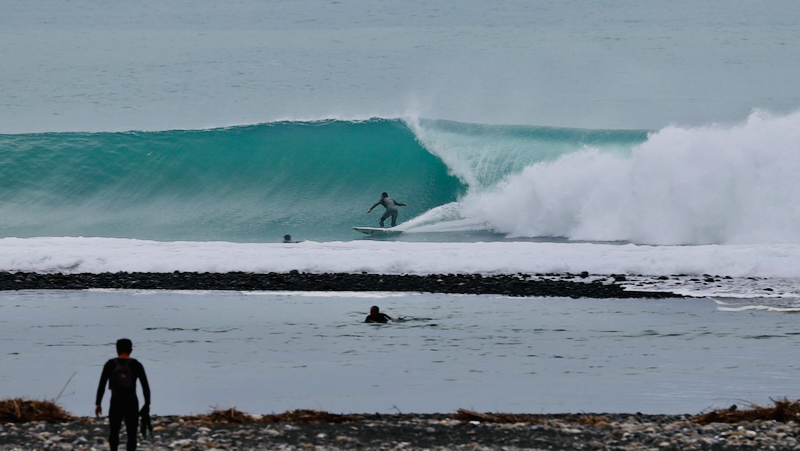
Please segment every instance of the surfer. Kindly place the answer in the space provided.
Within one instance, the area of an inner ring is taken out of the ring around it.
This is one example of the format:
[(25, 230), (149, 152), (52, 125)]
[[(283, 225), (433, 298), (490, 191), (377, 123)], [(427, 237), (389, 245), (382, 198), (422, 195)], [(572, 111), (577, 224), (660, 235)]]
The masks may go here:
[[(117, 358), (108, 360), (103, 369), (96, 397), (95, 415), (99, 417), (102, 412), (101, 404), (107, 382), (112, 392), (108, 414), (109, 422), (109, 447), (111, 451), (117, 451), (119, 443), (119, 437), (122, 421), (125, 421), (127, 433), (127, 451), (135, 451), (137, 446), (137, 428), (140, 414), (145, 418), (149, 416), (150, 396), (150, 390), (144, 368), (136, 359), (131, 359), (132, 345), (131, 340), (123, 338), (116, 342)], [(136, 382), (137, 378), (141, 385), (145, 401), (140, 413), (136, 389)]]
[(291, 235), (287, 235), (289, 234), (285, 235), (284, 234), (284, 238), (283, 243), (300, 243), (300, 241), (296, 241), (292, 239)]
[(384, 313), (380, 313), (379, 306), (372, 306), (370, 310), (370, 314), (366, 318), (364, 322), (367, 323), (385, 323), (394, 319)]
[(397, 206), (407, 206), (407, 204), (398, 202), (388, 197), (388, 193), (384, 192), (381, 195), (381, 199), (372, 206), (367, 212), (369, 214), (376, 206), (380, 205), (384, 206), (386, 210), (380, 219), (380, 227), (384, 229), (384, 223), (387, 218), (391, 216), (392, 220), (391, 223), (391, 227), (395, 227), (398, 214)]

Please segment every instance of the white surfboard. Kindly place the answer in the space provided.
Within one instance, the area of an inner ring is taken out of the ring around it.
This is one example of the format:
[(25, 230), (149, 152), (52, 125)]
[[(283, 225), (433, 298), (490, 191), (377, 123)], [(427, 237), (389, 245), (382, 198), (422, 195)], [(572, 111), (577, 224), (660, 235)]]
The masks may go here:
[(389, 235), (394, 234), (399, 234), (403, 232), (389, 228), (362, 227), (353, 227), (353, 229), (359, 232), (364, 233), (369, 235), (376, 234), (385, 234)]

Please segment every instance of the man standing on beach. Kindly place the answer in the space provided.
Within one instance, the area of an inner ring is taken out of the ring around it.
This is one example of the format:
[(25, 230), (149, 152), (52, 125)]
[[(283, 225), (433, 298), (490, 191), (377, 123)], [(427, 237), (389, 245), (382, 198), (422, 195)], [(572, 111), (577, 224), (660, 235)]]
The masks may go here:
[(107, 382), (112, 393), (108, 413), (110, 428), (109, 443), (110, 451), (117, 451), (119, 443), (119, 434), (123, 420), (125, 421), (127, 436), (127, 451), (135, 451), (137, 446), (137, 431), (139, 415), (139, 404), (136, 392), (136, 379), (140, 381), (145, 401), (141, 411), (143, 415), (149, 415), (150, 397), (150, 390), (144, 368), (137, 360), (130, 358), (132, 350), (132, 341), (124, 338), (116, 341), (117, 358), (109, 360), (104, 366), (97, 392), (95, 414), (99, 417), (102, 412), (101, 404)]
[(392, 219), (391, 223), (391, 227), (395, 227), (398, 214), (397, 206), (407, 206), (407, 203), (399, 203), (388, 197), (388, 193), (384, 192), (381, 195), (381, 199), (372, 206), (367, 212), (369, 214), (376, 206), (381, 205), (386, 209), (385, 213), (381, 216), (380, 221), (380, 227), (384, 229), (384, 222), (390, 215)]

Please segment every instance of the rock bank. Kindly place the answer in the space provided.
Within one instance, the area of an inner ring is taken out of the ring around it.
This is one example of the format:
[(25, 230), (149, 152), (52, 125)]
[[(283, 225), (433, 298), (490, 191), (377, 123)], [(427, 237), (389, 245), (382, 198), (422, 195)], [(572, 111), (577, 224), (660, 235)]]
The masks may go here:
[(620, 277), (590, 278), (587, 274), (550, 277), (543, 275), (500, 275), (484, 276), (476, 274), (417, 275), (347, 274), (312, 274), (293, 271), (288, 273), (195, 273), (191, 272), (153, 273), (124, 272), (116, 273), (47, 274), (16, 272), (0, 272), (0, 290), (81, 289), (101, 288), (106, 289), (216, 290), (253, 291), (392, 291), (467, 294), (490, 294), (512, 296), (591, 298), (652, 298), (683, 297), (680, 295), (663, 291), (638, 291), (626, 288), (617, 283), (625, 279)]

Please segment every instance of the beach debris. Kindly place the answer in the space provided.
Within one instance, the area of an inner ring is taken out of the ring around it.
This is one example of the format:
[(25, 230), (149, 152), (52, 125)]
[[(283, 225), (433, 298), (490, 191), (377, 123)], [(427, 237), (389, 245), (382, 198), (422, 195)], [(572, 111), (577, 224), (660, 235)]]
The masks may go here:
[(500, 423), (504, 424), (527, 423), (540, 423), (541, 420), (531, 415), (519, 415), (507, 413), (496, 413), (492, 414), (486, 413), (482, 413), (470, 410), (462, 409), (458, 409), (457, 413), (453, 417), (453, 419), (463, 422), (470, 422), (475, 421), (485, 423)]
[(259, 420), (260, 423), (289, 423), (312, 424), (322, 424), (343, 423), (358, 422), (361, 420), (358, 417), (350, 415), (334, 414), (324, 411), (318, 410), (308, 410), (298, 409), (279, 414), (263, 415)]
[(76, 421), (76, 419), (69, 414), (60, 406), (52, 401), (46, 401), (28, 400), (20, 398), (9, 398), (0, 401), (0, 423), (17, 423), (40, 422), (47, 422), (51, 423)]
[(188, 417), (184, 417), (184, 422), (192, 424), (247, 424), (256, 423), (256, 419), (251, 415), (233, 408), (222, 410), (214, 408), (209, 414), (204, 414)]
[(230, 409), (222, 410), (215, 409), (209, 414), (186, 417), (185, 421), (194, 424), (224, 424), (281, 423), (318, 424), (330, 424), (337, 423), (358, 422), (359, 418), (355, 416), (338, 414), (334, 414), (319, 410), (307, 410), (299, 409), (277, 414), (269, 414), (256, 417), (233, 408)]
[(771, 401), (775, 404), (771, 407), (764, 407), (754, 404), (748, 404), (749, 409), (738, 409), (735, 404), (729, 408), (716, 410), (695, 416), (691, 420), (694, 424), (704, 425), (715, 423), (728, 423), (751, 422), (757, 420), (766, 420), (784, 423), (791, 421), (800, 422), (800, 400), (796, 400), (792, 401), (787, 398), (783, 398)]
[(586, 414), (588, 415), (581, 415), (577, 416), (576, 422), (580, 424), (587, 425), (592, 425), (607, 424), (607, 420), (602, 416), (596, 415), (592, 415)]

